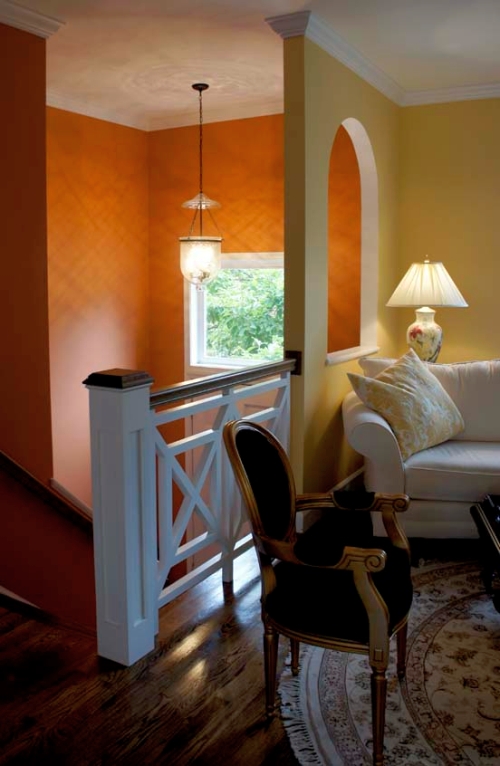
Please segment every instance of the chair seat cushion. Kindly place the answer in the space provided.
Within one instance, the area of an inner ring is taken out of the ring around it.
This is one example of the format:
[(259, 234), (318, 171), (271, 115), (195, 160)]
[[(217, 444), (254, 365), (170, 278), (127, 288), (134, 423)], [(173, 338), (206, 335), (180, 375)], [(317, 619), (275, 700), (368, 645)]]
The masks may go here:
[[(370, 513), (354, 512), (343, 513), (333, 510), (329, 516), (319, 521), (301, 537), (296, 547), (296, 554), (313, 567), (280, 562), (275, 565), (277, 587), (266, 599), (264, 607), (270, 618), (285, 628), (320, 638), (338, 638), (368, 644), (369, 630), (367, 613), (355, 586), (352, 571), (325, 570), (318, 567), (337, 563), (345, 546), (380, 548), (380, 539), (374, 540), (371, 531)], [(387, 554), (386, 566), (381, 572), (372, 574), (374, 582), (389, 610), (389, 633), (403, 619), (410, 609), (412, 598), (412, 587), (409, 561), (406, 552), (391, 546), (385, 538), (383, 547)]]

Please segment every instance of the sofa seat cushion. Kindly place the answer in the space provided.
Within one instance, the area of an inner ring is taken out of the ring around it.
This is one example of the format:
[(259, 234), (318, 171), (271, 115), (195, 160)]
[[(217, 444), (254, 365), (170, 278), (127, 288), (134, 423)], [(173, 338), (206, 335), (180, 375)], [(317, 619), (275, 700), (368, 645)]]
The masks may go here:
[(412, 499), (450, 501), (474, 502), (483, 498), (485, 494), (500, 494), (500, 443), (452, 440), (412, 455), (405, 463), (405, 491)]

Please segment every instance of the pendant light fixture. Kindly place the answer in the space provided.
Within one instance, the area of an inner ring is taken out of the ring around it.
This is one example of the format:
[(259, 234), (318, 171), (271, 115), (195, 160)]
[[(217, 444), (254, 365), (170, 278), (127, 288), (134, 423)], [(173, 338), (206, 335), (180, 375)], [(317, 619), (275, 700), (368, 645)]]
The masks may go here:
[[(199, 193), (191, 199), (183, 203), (181, 207), (195, 210), (188, 236), (179, 238), (180, 244), (180, 266), (184, 278), (201, 289), (215, 278), (220, 268), (221, 262), (221, 236), (203, 236), (203, 212), (207, 211), (216, 229), (220, 233), (211, 212), (212, 209), (220, 208), (220, 204), (206, 196), (203, 191), (203, 124), (202, 93), (210, 87), (205, 83), (195, 83), (191, 87), (199, 93)], [(199, 225), (199, 234), (194, 234), (197, 218)]]

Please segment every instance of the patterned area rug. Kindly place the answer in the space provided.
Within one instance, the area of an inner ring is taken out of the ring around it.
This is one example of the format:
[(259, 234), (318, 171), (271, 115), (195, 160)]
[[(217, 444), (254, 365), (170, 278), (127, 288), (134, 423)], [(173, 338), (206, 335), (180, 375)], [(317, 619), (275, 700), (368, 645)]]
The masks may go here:
[[(388, 670), (388, 688), (385, 738), (386, 766), (433, 766), (463, 764), (482, 766), (500, 766), (500, 616), (485, 593), (477, 562), (447, 564), (431, 564), (414, 570), (414, 600), (409, 625), (407, 671), (406, 678), (400, 685), (396, 672), (396, 641), (391, 643), (391, 663)], [(296, 757), (302, 766), (370, 766), (372, 762), (371, 739), (370, 672), (367, 657), (302, 646), (300, 676), (293, 677), (287, 665), (280, 680), (281, 715)]]

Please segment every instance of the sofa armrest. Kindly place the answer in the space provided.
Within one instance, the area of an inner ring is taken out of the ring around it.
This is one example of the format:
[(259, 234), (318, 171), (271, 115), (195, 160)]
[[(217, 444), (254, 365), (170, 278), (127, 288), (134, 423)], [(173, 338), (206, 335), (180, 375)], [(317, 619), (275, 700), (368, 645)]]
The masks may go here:
[(365, 489), (373, 492), (395, 494), (405, 493), (404, 465), (398, 443), (394, 434), (386, 420), (377, 413), (366, 406), (353, 391), (344, 398), (342, 412), (345, 436), (350, 446), (365, 458)]

